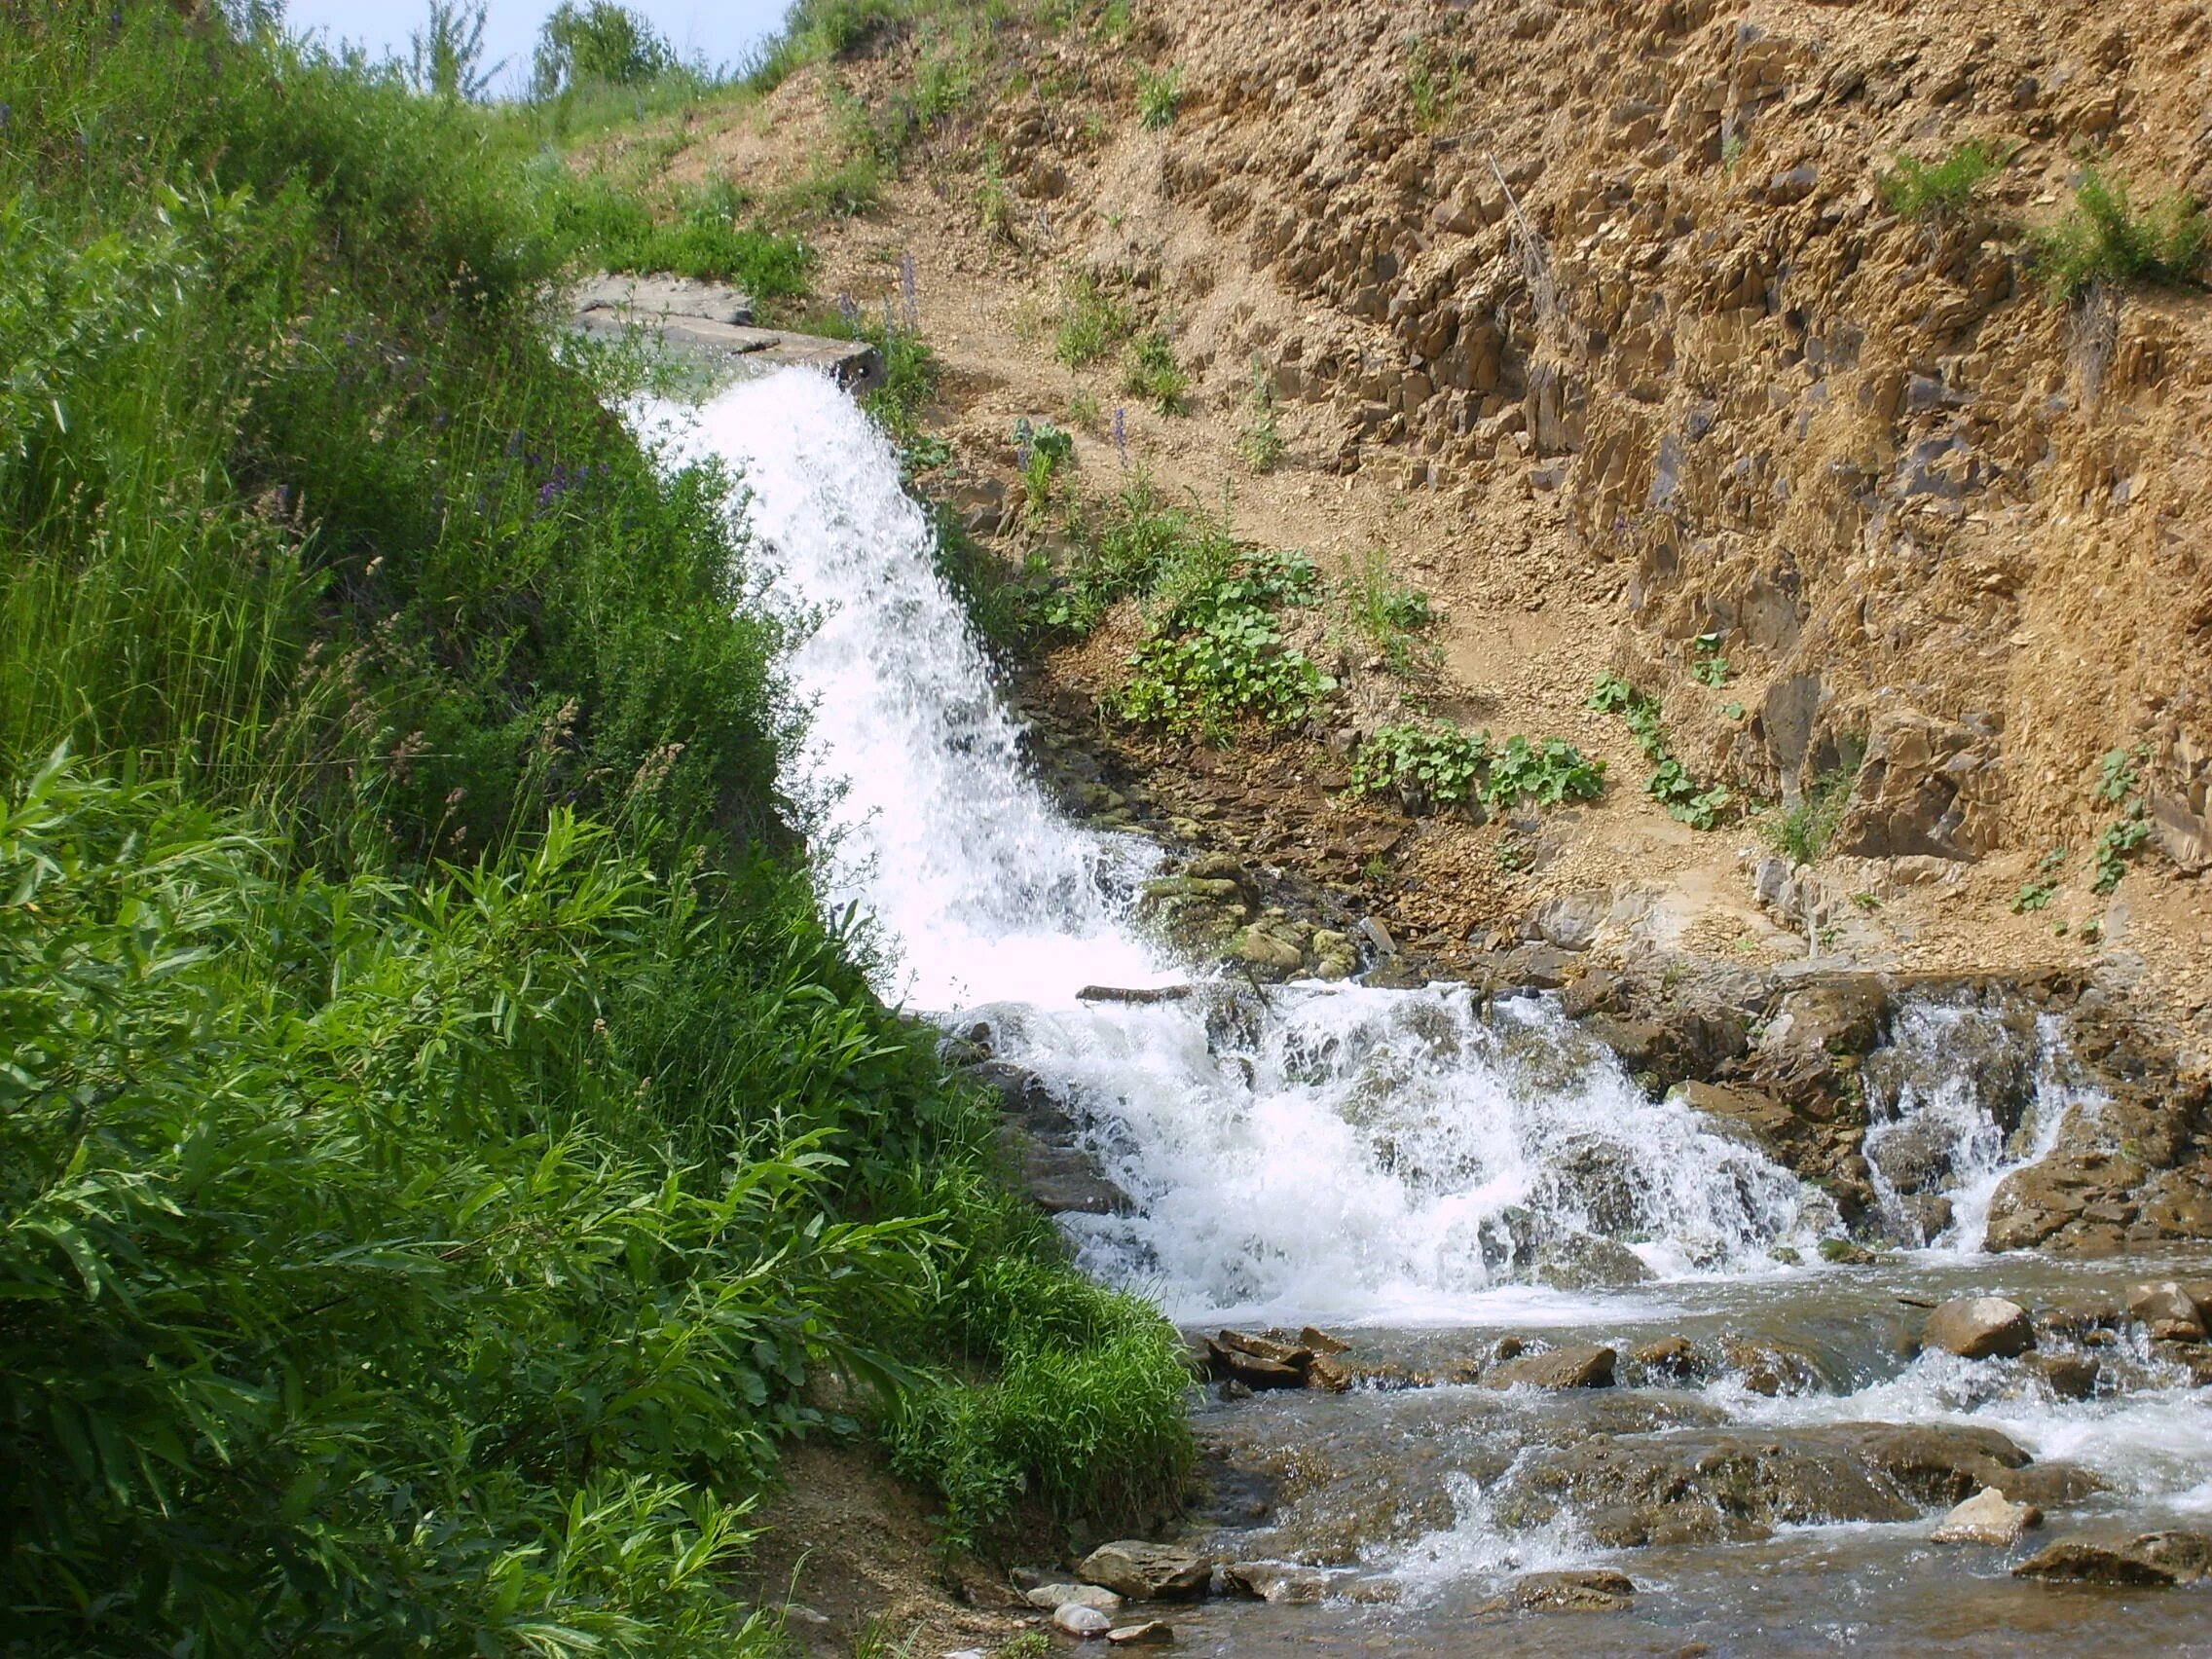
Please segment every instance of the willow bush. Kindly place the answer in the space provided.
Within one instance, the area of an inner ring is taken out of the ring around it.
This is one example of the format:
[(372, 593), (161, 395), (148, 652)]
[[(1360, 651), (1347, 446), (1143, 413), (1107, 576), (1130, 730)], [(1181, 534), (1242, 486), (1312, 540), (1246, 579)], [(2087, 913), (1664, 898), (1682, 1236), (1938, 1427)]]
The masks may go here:
[(615, 365), (554, 341), (541, 301), (573, 247), (571, 185), (503, 141), (504, 117), (409, 92), (401, 78), (146, 0), (108, 8), (0, 7), (0, 1562), (10, 1651), (40, 1655), (748, 1653), (776, 1640), (731, 1575), (785, 1438), (873, 1425), (944, 1496), (955, 1535), (978, 1537), (1018, 1503), (1108, 1517), (1171, 1494), (1186, 1455), (1173, 1334), (1149, 1309), (1086, 1282), (995, 1170), (990, 1110), (944, 1075), (933, 1039), (870, 994), (854, 936), (824, 923), (775, 780), (793, 726), (778, 667), (792, 625), (759, 604), (726, 476), (660, 468), (610, 413)]

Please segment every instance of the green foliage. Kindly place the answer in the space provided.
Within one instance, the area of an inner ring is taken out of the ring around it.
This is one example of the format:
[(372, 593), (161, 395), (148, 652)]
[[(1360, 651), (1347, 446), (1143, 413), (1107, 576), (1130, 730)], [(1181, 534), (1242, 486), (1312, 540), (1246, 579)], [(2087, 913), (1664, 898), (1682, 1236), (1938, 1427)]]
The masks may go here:
[(1721, 652), (1722, 637), (1716, 632), (1699, 635), (1693, 642), (1692, 676), (1700, 684), (1716, 689), (1726, 683), (1731, 672), (1731, 663)]
[(2038, 863), (2028, 881), (2024, 882), (2014, 895), (2009, 908), (2015, 915), (2044, 910), (2057, 894), (2059, 874), (2068, 857), (2068, 849), (2062, 845), (2048, 849)]
[(1558, 737), (1533, 741), (1518, 733), (1495, 747), (1487, 732), (1467, 732), (1447, 721), (1425, 724), (1403, 723), (1380, 728), (1363, 744), (1353, 766), (1351, 791), (1363, 794), (1395, 793), (1411, 812), (1459, 804), (1477, 796), (1495, 809), (1526, 800), (1544, 807), (1597, 797), (1603, 793), (1604, 766)]
[(481, 101), (488, 93), (491, 80), (499, 65), (486, 66), (483, 61), (486, 0), (429, 0), (424, 25), (411, 33), (408, 70), (410, 82), (417, 92), (456, 101)]
[(1151, 328), (1136, 336), (1129, 344), (1124, 355), (1121, 390), (1150, 402), (1161, 415), (1176, 416), (1188, 414), (1188, 377), (1176, 360), (1171, 345), (1162, 331)]
[(1479, 795), (1491, 751), (1488, 732), (1467, 732), (1446, 721), (1433, 724), (1398, 723), (1379, 728), (1361, 745), (1351, 772), (1350, 793), (1365, 795), (1394, 794), (1418, 808), (1425, 804), (1448, 806), (1461, 804)]
[(1075, 463), (1073, 435), (1047, 421), (1032, 424), (1026, 418), (1017, 422), (1013, 435), (1024, 492), (1023, 518), (1032, 524), (1042, 520), (1051, 507), (1059, 472)]
[(1460, 64), (1456, 55), (1442, 50), (1429, 41), (1416, 37), (1409, 40), (1405, 90), (1418, 130), (1434, 132), (1447, 123), (1456, 100)]
[(544, 21), (534, 56), (533, 91), (541, 99), (592, 83), (628, 88), (650, 82), (675, 66), (675, 54), (643, 16), (609, 0), (591, 0), (583, 6), (564, 0)]
[(1927, 163), (1899, 153), (1892, 168), (1881, 175), (1877, 184), (1889, 209), (1908, 219), (1960, 220), (1970, 213), (1982, 187), (2006, 167), (2010, 156), (2006, 148), (1972, 139), (1953, 148), (1940, 162)]
[[(765, 1654), (774, 1633), (729, 1600), (724, 1570), (781, 1441), (819, 1424), (826, 1370), (888, 1425), (911, 1397), (949, 1412), (1015, 1365), (1048, 1372), (992, 1454), (1046, 1504), (1112, 1503), (1183, 1456), (1179, 1403), (1140, 1380), (1173, 1334), (1131, 1303), (1086, 1327), (1023, 1330), (974, 1280), (982, 1261), (1072, 1299), (1097, 1295), (995, 1173), (994, 1116), (866, 985), (858, 941), (825, 928), (775, 791), (792, 725), (778, 668), (785, 627), (755, 602), (730, 480), (712, 467), (663, 471), (611, 414), (616, 361), (545, 340), (539, 297), (575, 244), (571, 180), (498, 146), (495, 116), (260, 35), (245, 39), (147, 4), (11, 11), (0, 23), (0, 345), (11, 366), (0, 404), (0, 1279), (13, 1287), (0, 1330), (0, 1531), (13, 1652), (44, 1654)], [(896, 335), (884, 408), (906, 418), (926, 395), (927, 350)], [(1043, 1415), (1061, 1402), (1089, 1414), (1048, 1455)]]
[(673, 222), (655, 222), (643, 204), (601, 184), (588, 203), (573, 210), (582, 240), (610, 272), (666, 273), (696, 279), (734, 283), (757, 303), (803, 298), (808, 290), (816, 254), (803, 240), (772, 232), (759, 224), (740, 224), (730, 212), (708, 204), (694, 204)]
[(1093, 272), (1080, 271), (1069, 280), (1066, 299), (1055, 334), (1055, 357), (1070, 368), (1084, 368), (1111, 356), (1132, 333), (1135, 323), (1124, 304), (1103, 287)]
[(1249, 398), (1249, 416), (1239, 437), (1239, 450), (1255, 472), (1264, 474), (1272, 470), (1281, 459), (1286, 445), (1281, 433), (1272, 375), (1262, 358), (1255, 353)]
[(896, 1469), (935, 1485), (946, 1497), (946, 1542), (965, 1549), (986, 1541), (1021, 1499), (1040, 1501), (1063, 1521), (1101, 1520), (1171, 1509), (1191, 1461), (1181, 1416), (1190, 1377), (1175, 1334), (1144, 1304), (1076, 1276), (1053, 1264), (1040, 1241), (1051, 1232), (1033, 1213), (1018, 1217), (1009, 1207), (1008, 1228), (1028, 1246), (1014, 1251), (974, 1250), (958, 1268), (946, 1300), (967, 1352), (992, 1366), (996, 1381), (978, 1388), (950, 1382), (903, 1393), (889, 1432)]
[(1355, 559), (1347, 556), (1339, 594), (1352, 630), (1384, 658), (1392, 672), (1403, 674), (1425, 664), (1422, 636), (1436, 624), (1436, 614), (1424, 592), (1399, 584), (1390, 571), (1387, 551), (1374, 546)]
[(1854, 779), (1848, 770), (1839, 770), (1821, 779), (1803, 792), (1797, 804), (1788, 812), (1763, 821), (1760, 827), (1770, 845), (1795, 866), (1817, 863), (1842, 822), (1850, 803)]
[(2148, 749), (2115, 749), (2102, 757), (2094, 796), (2098, 802), (2120, 808), (2119, 818), (2101, 832), (2093, 848), (2095, 874), (2091, 890), (2102, 897), (2115, 891), (2124, 876), (2127, 863), (2152, 834), (2147, 806), (2139, 794), (2142, 763), (2148, 758)]
[(2164, 193), (2140, 209), (2131, 204), (2126, 181), (2110, 177), (2094, 166), (2085, 167), (2068, 217), (2036, 238), (2036, 272), (2065, 299), (2075, 298), (2097, 284), (2147, 283), (2177, 286), (2196, 280), (2206, 255), (2208, 230), (2205, 216), (2195, 203), (2178, 189)]
[(1011, 243), (1014, 239), (1015, 213), (1014, 196), (1004, 177), (996, 157), (986, 158), (977, 184), (977, 214), (978, 227), (995, 240)]
[(748, 83), (757, 92), (768, 92), (798, 69), (851, 53), (880, 33), (903, 22), (910, 6), (903, 0), (795, 0), (786, 15), (783, 29), (764, 47), (749, 72)]
[(1172, 126), (1178, 110), (1182, 73), (1179, 65), (1171, 65), (1163, 70), (1155, 72), (1139, 68), (1136, 73), (1139, 124), (1148, 130), (1162, 130)]
[(1285, 644), (1275, 608), (1308, 603), (1318, 585), (1314, 568), (1300, 555), (1272, 552), (1240, 554), (1215, 527), (1204, 534), (1176, 542), (1155, 573), (1155, 620), (1151, 635), (1130, 660), (1133, 673), (1118, 698), (1118, 711), (1129, 721), (1220, 738), (1241, 719), (1278, 727), (1303, 719), (1337, 682), (1301, 651)]
[(1041, 596), (1041, 627), (1080, 638), (1088, 634), (1113, 605), (1125, 598), (1149, 595), (1172, 571), (1177, 582), (1203, 580), (1206, 572), (1233, 560), (1235, 553), (1225, 533), (1202, 513), (1165, 503), (1148, 480), (1140, 475), (1124, 487), (1090, 534), (1088, 546), (1073, 568), (1049, 585)]
[(1707, 830), (1717, 829), (1736, 815), (1737, 801), (1726, 786), (1703, 784), (1674, 756), (1666, 740), (1659, 703), (1617, 676), (1606, 675), (1598, 681), (1588, 706), (1603, 713), (1621, 713), (1642, 754), (1654, 768), (1644, 790), (1672, 816), (1695, 829)]

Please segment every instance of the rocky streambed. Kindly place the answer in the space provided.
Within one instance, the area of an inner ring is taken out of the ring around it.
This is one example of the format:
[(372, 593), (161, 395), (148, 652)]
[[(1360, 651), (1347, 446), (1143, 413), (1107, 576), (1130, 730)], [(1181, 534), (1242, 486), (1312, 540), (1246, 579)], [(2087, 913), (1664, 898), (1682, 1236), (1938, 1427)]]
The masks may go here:
[(1193, 1332), (1205, 1493), (1183, 1535), (1150, 1547), (1151, 1586), (1126, 1570), (1132, 1546), (1023, 1577), (1033, 1600), (1052, 1581), (1114, 1584), (1113, 1628), (1166, 1622), (1185, 1650), (1238, 1655), (1281, 1651), (1794, 1654), (1835, 1651), (2107, 1655), (2205, 1652), (2212, 1638), (2212, 1254), (2185, 1251), (2158, 1264), (2185, 1277), (2139, 1281), (2118, 1265), (1905, 1257), (1771, 1282), (1679, 1284), (1614, 1298), (1502, 1292), (1493, 1320), (1441, 1327)]

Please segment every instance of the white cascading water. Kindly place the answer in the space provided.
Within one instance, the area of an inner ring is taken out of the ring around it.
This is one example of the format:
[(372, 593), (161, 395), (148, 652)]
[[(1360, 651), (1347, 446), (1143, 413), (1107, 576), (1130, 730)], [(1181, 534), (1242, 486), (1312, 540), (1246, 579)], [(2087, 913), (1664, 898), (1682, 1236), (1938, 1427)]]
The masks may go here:
[[(1994, 1194), (2006, 1175), (2047, 1155), (2070, 1111), (2097, 1097), (2066, 1077), (2067, 1051), (2055, 1017), (2045, 1014), (2036, 1021), (2029, 1095), (2014, 1121), (1964, 1057), (1972, 1048), (1993, 1042), (2019, 1048), (2017, 1035), (1985, 1029), (2001, 1023), (1991, 1012), (1969, 1004), (1922, 1002), (1900, 1011), (1886, 1048), (1869, 1070), (1896, 1079), (1888, 1098), (1869, 1100), (1873, 1119), (1863, 1144), (1877, 1199), (1896, 1234), (1904, 1241), (1963, 1255), (1981, 1251)], [(1942, 1199), (1949, 1216), (1939, 1229), (1924, 1227), (1892, 1178), (1894, 1149), (1936, 1171), (1927, 1191)]]
[(1624, 1243), (1660, 1275), (1764, 1264), (1768, 1246), (1798, 1228), (1799, 1184), (1757, 1153), (1704, 1131), (1686, 1108), (1653, 1101), (1549, 1010), (1530, 1003), (1483, 1019), (1464, 986), (1410, 991), (1305, 984), (1145, 1005), (1083, 1003), (1085, 985), (1152, 986), (1192, 977), (1127, 921), (1129, 895), (1158, 855), (1137, 837), (1090, 832), (1058, 815), (1021, 765), (1017, 735), (957, 602), (937, 571), (929, 521), (903, 490), (895, 451), (859, 409), (821, 375), (792, 369), (733, 386), (694, 413), (663, 409), (682, 452), (719, 455), (744, 474), (762, 565), (791, 603), (822, 619), (789, 665), (795, 691), (812, 706), (808, 760), (820, 782), (845, 783), (827, 810), (825, 904), (860, 903), (888, 936), (887, 990), (955, 1025), (987, 1011), (997, 1055), (1040, 1076), (1086, 1119), (1108, 1170), (1135, 1200), (1134, 1214), (1073, 1220), (1084, 1262), (1102, 1276), (1151, 1289), (1178, 1318), (1274, 1310), (1400, 1320), (1446, 1317), (1492, 1285), (1526, 1278), (1541, 1244), (1590, 1234)]

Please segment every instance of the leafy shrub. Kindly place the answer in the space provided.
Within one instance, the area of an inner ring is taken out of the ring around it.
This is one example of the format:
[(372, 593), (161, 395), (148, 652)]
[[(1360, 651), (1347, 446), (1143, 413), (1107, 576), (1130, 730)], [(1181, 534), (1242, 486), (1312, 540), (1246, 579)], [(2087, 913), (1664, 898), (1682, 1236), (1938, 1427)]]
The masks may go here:
[(1047, 421), (1032, 424), (1025, 417), (1015, 424), (1014, 439), (1024, 491), (1023, 517), (1032, 523), (1041, 519), (1050, 508), (1057, 475), (1063, 468), (1074, 465), (1075, 455), (1072, 434)]
[[(1125, 1302), (1112, 1320), (1026, 1332), (972, 1281), (985, 1260), (1071, 1299), (1099, 1295), (995, 1173), (994, 1116), (866, 986), (857, 940), (826, 928), (775, 790), (792, 724), (778, 669), (785, 625), (756, 606), (720, 469), (663, 473), (608, 407), (628, 387), (603, 353), (558, 353), (536, 325), (540, 294), (573, 246), (555, 207), (572, 187), (488, 139), (507, 117), (151, 4), (17, 9), (0, 18), (0, 510), (11, 530), (0, 599), (0, 1274), (18, 1290), (0, 1328), (0, 1525), (13, 1651), (43, 1655), (767, 1653), (773, 1634), (730, 1600), (723, 1572), (781, 1441), (823, 1420), (810, 1382), (830, 1369), (887, 1425), (906, 1395), (954, 1402), (1018, 1364), (1051, 1371), (995, 1453), (1044, 1503), (1113, 1503), (1183, 1456), (1173, 1332)], [(897, 409), (916, 408), (929, 358), (903, 335), (887, 341)], [(1048, 1456), (1040, 1415), (1063, 1400), (1087, 1412)]]
[(724, 217), (692, 211), (674, 223), (653, 223), (640, 208), (632, 223), (620, 227), (598, 245), (599, 257), (610, 272), (666, 273), (696, 279), (733, 283), (757, 302), (803, 298), (807, 293), (816, 255), (804, 241), (757, 226), (739, 226)]
[(1761, 826), (1770, 845), (1795, 866), (1817, 863), (1843, 821), (1852, 797), (1853, 778), (1849, 771), (1839, 770), (1820, 780), (1804, 792), (1795, 807), (1767, 821)]
[(1188, 378), (1176, 360), (1173, 350), (1164, 333), (1153, 328), (1133, 338), (1125, 353), (1121, 387), (1124, 393), (1147, 400), (1162, 415), (1176, 416), (1188, 413)]
[(1055, 357), (1070, 368), (1084, 368), (1108, 357), (1130, 336), (1135, 324), (1125, 306), (1102, 286), (1094, 273), (1082, 270), (1071, 278), (1055, 336)]
[(1379, 728), (1360, 746), (1351, 773), (1350, 791), (1357, 795), (1394, 793), (1417, 809), (1426, 804), (1457, 805), (1477, 796), (1490, 756), (1488, 732), (1467, 732), (1448, 723), (1428, 725), (1399, 723)]
[(1972, 209), (1982, 186), (2004, 169), (2009, 158), (2005, 148), (1973, 140), (1957, 145), (1940, 163), (1926, 163), (1901, 153), (1877, 182), (1884, 200), (1891, 210), (1906, 218), (1961, 219)]
[(1693, 642), (1691, 676), (1700, 683), (1713, 689), (1726, 684), (1731, 672), (1731, 663), (1721, 652), (1722, 637), (1716, 632), (1700, 635)]
[(2058, 876), (2068, 857), (2068, 851), (2063, 845), (2050, 849), (2040, 859), (2029, 878), (2016, 892), (2010, 904), (2011, 913), (2022, 914), (2044, 910), (2057, 894)]
[(1351, 790), (1358, 794), (1396, 793), (1412, 812), (1454, 805), (1478, 797), (1493, 807), (1503, 807), (1525, 799), (1545, 806), (1597, 797), (1603, 793), (1604, 765), (1558, 737), (1534, 741), (1517, 733), (1495, 747), (1486, 732), (1468, 733), (1448, 723), (1399, 724), (1381, 728), (1362, 745), (1353, 768)]
[(1137, 96), (1140, 125), (1148, 130), (1164, 129), (1172, 126), (1177, 113), (1180, 95), (1181, 68), (1171, 65), (1159, 73), (1141, 69), (1137, 70)]
[(2094, 793), (2098, 802), (2120, 808), (2119, 818), (2102, 830), (2092, 851), (2095, 868), (2092, 891), (2102, 897), (2115, 891), (2124, 876), (2128, 861), (2153, 833), (2147, 807), (2140, 795), (2140, 770), (2148, 751), (2122, 748), (2109, 752), (2101, 758), (2099, 782)]
[(2096, 284), (2140, 282), (2174, 285), (2194, 281), (2203, 264), (2207, 246), (2207, 221), (2198, 206), (2179, 190), (2166, 192), (2139, 210), (2130, 203), (2127, 184), (2090, 166), (2077, 187), (2074, 206), (2063, 221), (2036, 239), (2036, 270), (2063, 297), (2072, 299)]
[(1239, 557), (1225, 537), (1217, 534), (1176, 543), (1175, 560), (1159, 573), (1154, 633), (1131, 658), (1132, 675), (1119, 697), (1119, 711), (1129, 721), (1219, 737), (1239, 719), (1253, 719), (1274, 727), (1302, 719), (1337, 682), (1303, 653), (1286, 645), (1272, 608), (1305, 603), (1317, 585), (1312, 564), (1297, 555), (1260, 553)]

